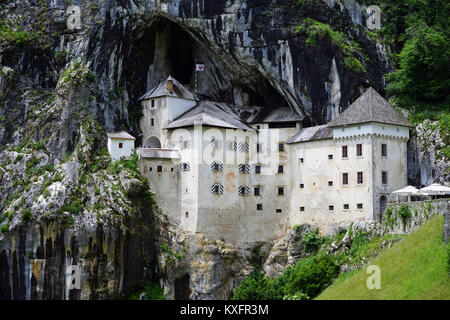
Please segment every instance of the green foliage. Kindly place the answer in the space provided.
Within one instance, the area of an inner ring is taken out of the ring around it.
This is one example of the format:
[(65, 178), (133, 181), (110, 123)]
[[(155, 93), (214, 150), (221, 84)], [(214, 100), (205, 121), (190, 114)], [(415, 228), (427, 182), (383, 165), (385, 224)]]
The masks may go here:
[(278, 282), (265, 277), (263, 272), (259, 271), (253, 273), (239, 285), (234, 293), (231, 297), (231, 300), (281, 300), (284, 295), (283, 289), (278, 283)]
[(0, 226), (0, 234), (5, 233), (9, 231), (9, 223), (5, 224)]
[(405, 230), (407, 225), (410, 221), (412, 214), (408, 206), (404, 204), (402, 205), (401, 205), (398, 211), (398, 215), (399, 215), (402, 221), (403, 225), (403, 229)]
[(29, 208), (25, 208), (22, 212), (21, 220), (23, 221), (27, 221), (31, 220), (32, 216), (31, 210)]
[(311, 253), (309, 254), (315, 253), (317, 252), (322, 242), (319, 236), (319, 230), (318, 228), (314, 228), (308, 232), (303, 232), (301, 238), (300, 243), (301, 243), (306, 253)]
[(36, 34), (28, 32), (24, 30), (17, 26), (13, 28), (7, 25), (5, 21), (0, 20), (0, 42), (6, 43), (15, 47), (23, 47), (27, 45), (31, 42), (36, 40)]
[(64, 205), (62, 208), (62, 211), (66, 211), (71, 213), (73, 214), (77, 214), (82, 211), (84, 206), (82, 202), (78, 199), (72, 198), (70, 203), (68, 205)]
[[(145, 294), (146, 300), (165, 300), (164, 290), (158, 285), (150, 282), (146, 282), (145, 285)], [(141, 292), (142, 291), (140, 291), (131, 295), (130, 300), (139, 300)]]
[(317, 255), (315, 256), (303, 259), (298, 262), (295, 267), (288, 269), (283, 276), (285, 283), (285, 290), (286, 294), (294, 295), (300, 292), (307, 295), (309, 297), (314, 297), (319, 294), (322, 290), (328, 286), (339, 273), (339, 266), (333, 256), (329, 255)]

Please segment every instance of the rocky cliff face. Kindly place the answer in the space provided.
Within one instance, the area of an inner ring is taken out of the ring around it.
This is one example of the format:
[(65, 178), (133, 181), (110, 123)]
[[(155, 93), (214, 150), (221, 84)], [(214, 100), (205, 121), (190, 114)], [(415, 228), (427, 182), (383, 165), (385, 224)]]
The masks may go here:
[[(369, 85), (383, 93), (384, 84), (383, 75), (390, 70), (385, 47), (364, 30), (366, 18), (362, 7), (352, 0), (339, 1), (255, 0), (74, 0), (69, 12), (67, 0), (17, 0), (0, 2), (0, 298), (43, 298), (100, 299), (123, 294), (143, 279), (156, 280), (161, 276), (171, 297), (175, 297), (175, 281), (183, 289), (186, 273), (198, 280), (191, 298), (226, 297), (235, 282), (237, 270), (247, 270), (246, 253), (220, 244), (218, 248), (199, 238), (185, 240), (190, 244), (185, 267), (172, 269), (164, 260), (168, 252), (156, 252), (154, 237), (164, 239), (165, 225), (160, 225), (156, 235), (147, 226), (153, 226), (154, 213), (146, 184), (130, 163), (122, 163), (119, 167), (111, 165), (104, 153), (106, 132), (125, 129), (141, 140), (138, 121), (142, 114), (139, 97), (170, 74), (197, 91), (206, 98), (240, 104), (245, 100), (251, 104), (264, 106), (266, 111), (286, 104), (304, 115), (306, 124), (323, 124), (345, 108)], [(67, 291), (64, 285), (66, 268), (72, 264), (83, 264), (82, 291)], [(206, 70), (195, 78), (193, 70), (196, 62), (205, 62)], [(182, 297), (187, 290), (178, 289)]]

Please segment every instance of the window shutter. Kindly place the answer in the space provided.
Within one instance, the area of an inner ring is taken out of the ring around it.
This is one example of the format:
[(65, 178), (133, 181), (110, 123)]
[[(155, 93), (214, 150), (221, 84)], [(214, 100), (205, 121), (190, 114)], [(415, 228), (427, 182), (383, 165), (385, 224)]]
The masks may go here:
[(182, 172), (183, 170), (183, 163), (180, 163), (179, 166), (179, 172)]
[(219, 171), (222, 172), (223, 172), (224, 166), (222, 163), (219, 163)]
[(250, 188), (246, 186), (245, 189), (245, 195), (248, 196), (250, 195)]
[(213, 162), (211, 165), (211, 169), (214, 173), (216, 166), (216, 162)]
[(221, 196), (224, 192), (224, 187), (221, 185), (219, 185), (219, 194), (221, 194)]
[(235, 140), (233, 143), (233, 147), (234, 151), (237, 151), (238, 149), (238, 144)]

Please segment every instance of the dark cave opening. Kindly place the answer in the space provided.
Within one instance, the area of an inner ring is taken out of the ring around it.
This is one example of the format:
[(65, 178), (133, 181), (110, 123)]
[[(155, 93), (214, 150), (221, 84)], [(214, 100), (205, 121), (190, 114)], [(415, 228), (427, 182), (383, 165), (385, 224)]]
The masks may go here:
[(168, 54), (169, 60), (171, 63), (172, 74), (180, 83), (185, 84), (190, 84), (194, 70), (195, 64), (194, 60), (193, 53), (192, 43), (188, 35), (179, 27), (171, 22), (171, 42)]

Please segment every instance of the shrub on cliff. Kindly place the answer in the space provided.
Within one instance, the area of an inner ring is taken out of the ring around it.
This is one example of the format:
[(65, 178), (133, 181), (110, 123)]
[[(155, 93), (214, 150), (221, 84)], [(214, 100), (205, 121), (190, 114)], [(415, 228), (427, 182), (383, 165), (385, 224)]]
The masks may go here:
[(279, 300), (283, 299), (284, 295), (283, 289), (278, 283), (278, 282), (265, 277), (263, 272), (258, 271), (253, 273), (238, 286), (235, 292), (231, 297), (231, 300)]

